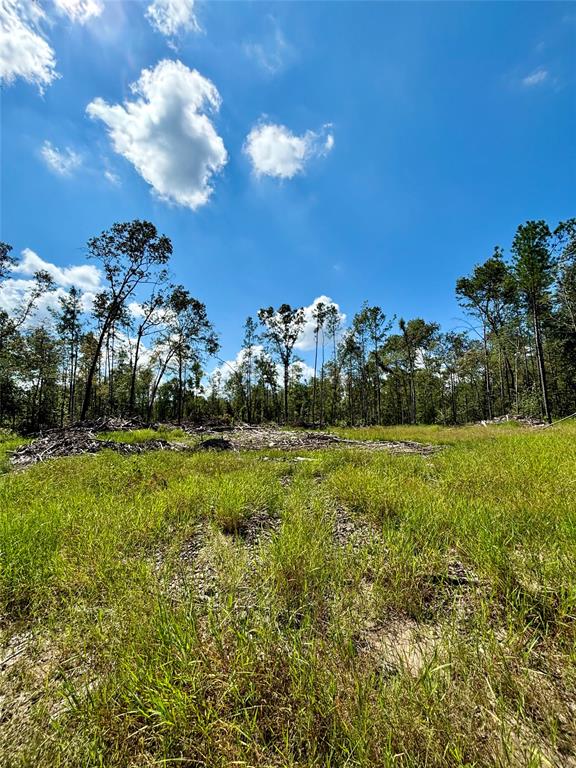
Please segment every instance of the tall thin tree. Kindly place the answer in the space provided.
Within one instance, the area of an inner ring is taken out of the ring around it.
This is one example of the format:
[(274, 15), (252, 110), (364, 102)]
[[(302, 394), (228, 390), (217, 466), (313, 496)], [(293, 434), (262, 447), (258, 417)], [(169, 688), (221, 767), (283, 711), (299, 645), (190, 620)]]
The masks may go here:
[(294, 352), (294, 347), (299, 337), (305, 322), (304, 308), (293, 308), (288, 304), (282, 304), (276, 311), (272, 306), (258, 310), (258, 317), (264, 328), (264, 337), (269, 343), (273, 351), (279, 359), (283, 367), (284, 397), (284, 422), (289, 423), (289, 396), (289, 371)]
[(128, 299), (133, 295), (140, 284), (151, 281), (157, 269), (167, 263), (172, 253), (172, 244), (166, 236), (159, 235), (154, 225), (147, 221), (134, 220), (134, 221), (114, 224), (111, 228), (88, 241), (88, 256), (100, 263), (107, 285), (107, 305), (102, 321), (93, 357), (88, 369), (84, 395), (80, 416), (81, 420), (86, 418), (90, 406), (93, 382), (103, 345), (114, 324), (121, 314)]
[(551, 233), (549, 227), (542, 219), (538, 221), (529, 221), (518, 227), (512, 245), (513, 267), (519, 290), (524, 300), (532, 321), (542, 403), (543, 416), (550, 424), (552, 420), (549, 401), (546, 365), (544, 357), (542, 334), (542, 318), (549, 305), (550, 299), (550, 289), (554, 276), (554, 261), (551, 250)]

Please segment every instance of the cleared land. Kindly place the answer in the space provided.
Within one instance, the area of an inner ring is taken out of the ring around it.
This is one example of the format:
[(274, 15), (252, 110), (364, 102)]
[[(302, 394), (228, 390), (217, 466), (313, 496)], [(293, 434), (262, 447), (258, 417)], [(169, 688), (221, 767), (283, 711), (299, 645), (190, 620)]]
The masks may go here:
[(322, 450), (333, 447), (354, 447), (361, 449), (399, 453), (416, 453), (426, 455), (435, 451), (437, 447), (407, 440), (370, 440), (365, 437), (358, 439), (325, 432), (301, 430), (295, 431), (274, 427), (255, 427), (246, 425), (219, 429), (175, 427), (160, 424), (154, 428), (99, 432), (88, 426), (83, 425), (50, 430), (47, 434), (21, 446), (9, 456), (12, 467), (24, 468), (43, 461), (72, 455), (93, 454), (108, 450), (127, 455), (139, 454), (153, 450), (183, 451), (222, 450), (240, 451), (273, 449), (286, 451), (303, 450)]
[[(328, 447), (300, 445), (246, 445), (234, 451), (161, 450), (125, 456), (112, 450), (46, 461), (0, 476), (0, 535), (2, 622), (0, 697), (0, 763), (10, 766), (332, 766), (576, 766), (576, 425), (567, 424), (540, 431), (510, 425), (453, 429), (419, 427), (335, 431), (343, 439), (444, 445), (443, 450), (396, 453), (326, 440)], [(132, 445), (156, 438), (197, 447), (190, 435), (137, 432), (99, 434), (96, 438)], [(4, 452), (17, 449), (18, 439), (4, 437)]]

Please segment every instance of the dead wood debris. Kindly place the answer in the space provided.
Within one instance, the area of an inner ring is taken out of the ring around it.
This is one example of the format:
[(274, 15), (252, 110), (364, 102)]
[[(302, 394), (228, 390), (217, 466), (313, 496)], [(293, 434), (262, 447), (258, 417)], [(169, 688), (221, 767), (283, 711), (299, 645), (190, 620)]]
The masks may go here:
[[(260, 427), (244, 425), (227, 430), (227, 440), (232, 450), (267, 450), (298, 451), (320, 450), (336, 447), (346, 447), (355, 448), (371, 451), (385, 451), (395, 453), (415, 453), (423, 455), (428, 455), (439, 450), (439, 446), (427, 445), (411, 441), (377, 441), (357, 440), (342, 438), (334, 434), (311, 431), (286, 430), (275, 427)], [(216, 438), (211, 431), (205, 428), (183, 427), (185, 432), (207, 438), (204, 442), (210, 442)]]
[(19, 468), (27, 467), (49, 459), (78, 455), (95, 454), (103, 450), (111, 450), (124, 455), (134, 455), (153, 450), (183, 451), (192, 448), (186, 444), (158, 439), (135, 444), (110, 441), (106, 440), (99, 440), (91, 429), (83, 428), (71, 428), (49, 432), (45, 437), (40, 437), (26, 445), (22, 446), (12, 453), (11, 460), (12, 466)]
[(497, 425), (514, 422), (523, 426), (535, 428), (547, 426), (547, 423), (540, 418), (536, 417), (514, 414), (503, 414), (505, 415), (479, 421), (478, 424), (486, 427), (492, 425)]
[[(260, 427), (240, 425), (233, 428), (223, 427), (195, 427), (184, 425), (180, 428), (188, 435), (201, 439), (195, 444), (162, 439), (153, 439), (138, 443), (119, 442), (97, 438), (97, 433), (105, 431), (126, 431), (143, 426), (136, 420), (100, 419), (60, 429), (51, 430), (13, 452), (10, 463), (15, 467), (22, 468), (50, 459), (76, 455), (94, 454), (107, 449), (125, 455), (133, 455), (155, 450), (181, 451), (202, 450), (233, 451), (256, 450), (308, 451), (337, 447), (347, 447), (371, 451), (428, 455), (439, 450), (438, 446), (425, 445), (411, 441), (369, 441), (346, 439), (328, 433), (284, 430), (276, 427)], [(153, 430), (166, 425), (151, 425)], [(221, 437), (226, 430), (226, 438)]]

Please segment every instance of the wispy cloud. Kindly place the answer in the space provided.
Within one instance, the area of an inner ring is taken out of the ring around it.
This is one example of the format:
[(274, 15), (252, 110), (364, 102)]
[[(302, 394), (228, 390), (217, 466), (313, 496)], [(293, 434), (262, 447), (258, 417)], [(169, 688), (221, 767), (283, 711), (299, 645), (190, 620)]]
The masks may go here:
[(172, 37), (183, 32), (200, 32), (201, 28), (196, 15), (195, 0), (154, 0), (147, 8), (146, 15), (152, 26), (159, 32), (167, 37)]
[(532, 73), (526, 76), (522, 80), (522, 85), (529, 88), (540, 85), (549, 80), (549, 72), (543, 68), (539, 68)]
[(68, 146), (62, 150), (53, 146), (50, 141), (45, 141), (41, 149), (41, 156), (48, 168), (53, 172), (61, 176), (69, 176), (82, 165), (82, 157)]
[(56, 59), (54, 51), (46, 39), (42, 30), (42, 24), (47, 21), (46, 14), (40, 6), (30, 0), (2, 0), (0, 7), (0, 80), (9, 85), (19, 78), (37, 86), (41, 92), (59, 76), (56, 70)]
[(294, 48), (286, 39), (276, 20), (270, 16), (271, 31), (262, 39), (258, 41), (251, 41), (244, 43), (243, 49), (246, 55), (255, 62), (267, 75), (274, 75), (283, 70), (296, 57), (296, 52)]
[(107, 181), (114, 186), (120, 186), (121, 182), (120, 177), (115, 173), (107, 169), (105, 170), (104, 175)]
[(102, 0), (53, 0), (55, 6), (59, 12), (69, 17), (74, 22), (84, 24), (93, 18), (100, 16), (105, 8)]

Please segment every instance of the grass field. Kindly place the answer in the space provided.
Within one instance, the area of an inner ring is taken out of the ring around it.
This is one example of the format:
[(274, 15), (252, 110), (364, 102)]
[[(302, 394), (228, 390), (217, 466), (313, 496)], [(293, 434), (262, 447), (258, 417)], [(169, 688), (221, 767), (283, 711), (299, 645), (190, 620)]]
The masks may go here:
[[(341, 436), (371, 439), (411, 439), (447, 446), (430, 457), (334, 448), (315, 452), (155, 453), (126, 457), (110, 452), (57, 460), (0, 476), (0, 586), (3, 660), (0, 681), (0, 765), (45, 767), (64, 766), (315, 767), (576, 766), (576, 425), (568, 423), (543, 431), (512, 426), (447, 429), (433, 427), (339, 430)], [(19, 443), (4, 434), (0, 459), (15, 446)]]

